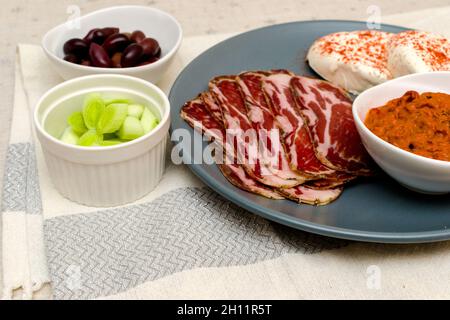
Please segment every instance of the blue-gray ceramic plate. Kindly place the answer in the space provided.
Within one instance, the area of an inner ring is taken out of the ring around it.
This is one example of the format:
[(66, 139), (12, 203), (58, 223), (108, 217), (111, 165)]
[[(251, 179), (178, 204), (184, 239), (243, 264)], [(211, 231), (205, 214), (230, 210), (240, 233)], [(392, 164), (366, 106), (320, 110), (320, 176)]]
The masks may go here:
[[(208, 185), (226, 198), (249, 211), (276, 222), (295, 228), (323, 235), (354, 240), (391, 243), (412, 243), (436, 241), (450, 239), (450, 196), (428, 196), (414, 193), (399, 185), (387, 176), (381, 176), (373, 179), (361, 180), (347, 187), (341, 197), (331, 204), (319, 207), (298, 204), (287, 200), (271, 200), (241, 190), (235, 187), (226, 180), (215, 165), (199, 164), (189, 164), (190, 169)], [(179, 111), (184, 102), (193, 98), (199, 93), (207, 89), (207, 83), (212, 77), (227, 74), (237, 74), (246, 70), (289, 69), (301, 75), (318, 76), (305, 64), (305, 56), (309, 47), (318, 37), (334, 32), (367, 29), (366, 24), (362, 22), (342, 21), (304, 21), (272, 26), (259, 29), (238, 35), (214, 46), (199, 56), (184, 69), (174, 84), (170, 94), (172, 125), (172, 130), (179, 128), (192, 129), (180, 118)], [(384, 24), (381, 29), (391, 32), (398, 32), (405, 29)], [(192, 152), (186, 152), (183, 156), (186, 163), (190, 163)], [(201, 139), (200, 135), (195, 135), (193, 139)]]

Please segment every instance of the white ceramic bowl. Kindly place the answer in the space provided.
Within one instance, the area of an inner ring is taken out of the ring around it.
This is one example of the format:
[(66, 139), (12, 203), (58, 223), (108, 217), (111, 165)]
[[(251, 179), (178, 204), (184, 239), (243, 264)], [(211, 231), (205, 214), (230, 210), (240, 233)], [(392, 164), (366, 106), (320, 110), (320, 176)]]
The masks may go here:
[[(64, 23), (47, 32), (42, 41), (42, 48), (61, 77), (67, 80), (77, 77), (93, 74), (123, 74), (138, 77), (154, 83), (158, 82), (168, 68), (181, 44), (182, 38), (182, 30), (180, 25), (174, 17), (160, 10), (143, 6), (117, 6), (104, 9), (90, 13), (75, 20), (70, 23)], [(161, 59), (154, 63), (143, 66), (128, 68), (101, 68), (84, 66), (68, 62), (64, 60), (63, 46), (66, 41), (72, 38), (83, 38), (90, 29), (104, 27), (119, 27), (122, 32), (131, 32), (135, 30), (142, 30), (149, 37), (155, 38), (160, 44), (162, 51)], [(80, 28), (74, 28), (77, 24)]]
[[(100, 207), (106, 207), (120, 205), (139, 199), (154, 189), (161, 179), (164, 169), (166, 144), (170, 120), (170, 106), (167, 97), (158, 87), (142, 79), (121, 75), (93, 75), (74, 79), (64, 82), (48, 91), (39, 101), (34, 111), (34, 123), (38, 138), (41, 144), (50, 176), (57, 190), (66, 198), (85, 205)], [(73, 112), (81, 109), (83, 99), (87, 93), (99, 92), (106, 98), (126, 97), (150, 107), (155, 114), (159, 115), (160, 121), (159, 125), (149, 133), (135, 140), (119, 145), (107, 147), (84, 147), (65, 144), (58, 139), (66, 126), (66, 118)]]
[(409, 75), (392, 80), (372, 88), (365, 91), (356, 98), (353, 104), (353, 114), (357, 128), (364, 144), (369, 153), (381, 168), (400, 183), (413, 190), (424, 193), (435, 194), (444, 194), (450, 192), (450, 162), (431, 159), (411, 153), (395, 146), (385, 141), (374, 134), (365, 126), (364, 121), (369, 110), (376, 107), (382, 106), (390, 100), (402, 96), (406, 91), (414, 90), (420, 93), (425, 92), (441, 92), (450, 94), (450, 72), (433, 72), (431, 73), (425, 73)]

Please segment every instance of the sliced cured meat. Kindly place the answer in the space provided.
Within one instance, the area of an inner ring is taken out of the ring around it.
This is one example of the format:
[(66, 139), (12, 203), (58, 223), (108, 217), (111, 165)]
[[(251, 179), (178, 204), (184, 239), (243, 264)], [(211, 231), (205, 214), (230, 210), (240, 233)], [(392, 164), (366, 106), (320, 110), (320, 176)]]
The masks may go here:
[(191, 126), (207, 136), (209, 140), (214, 140), (221, 145), (223, 145), (224, 138), (225, 136), (225, 132), (222, 124), (215, 119), (208, 110), (199, 96), (195, 99), (187, 102), (181, 109), (181, 117)]
[[(209, 92), (202, 93), (195, 99), (186, 103), (181, 110), (181, 117), (197, 130), (202, 132), (211, 140), (218, 143), (230, 162), (221, 163), (216, 157), (216, 162), (226, 179), (239, 188), (272, 199), (282, 199), (287, 198), (300, 203), (315, 205), (325, 205), (337, 199), (343, 191), (343, 185), (361, 175), (369, 174), (367, 154), (358, 149), (362, 146), (356, 133), (351, 115), (351, 102), (344, 91), (326, 82), (296, 76), (285, 70), (263, 72), (259, 71), (243, 73), (237, 76), (224, 76), (213, 79), (209, 85)], [(271, 136), (268, 132), (281, 130), (281, 136)], [(360, 144), (357, 148), (346, 144), (354, 145), (356, 140)], [(282, 147), (276, 149), (281, 140)]]
[[(202, 120), (211, 127), (207, 129), (220, 129), (223, 137), (225, 137), (224, 131), (223, 124), (222, 114), (220, 108), (214, 100), (213, 96), (208, 92), (200, 94), (201, 100), (197, 99), (192, 101), (185, 106), (182, 110), (186, 108), (201, 110), (203, 111), (199, 112), (200, 111), (193, 112), (188, 110), (187, 114), (188, 113), (194, 114), (197, 121)], [(286, 181), (279, 179), (276, 177), (272, 177), (271, 181), (279, 187), (283, 187), (288, 188), (298, 184), (298, 182)], [(206, 129), (205, 133), (211, 135)], [(239, 169), (236, 167), (234, 167), (234, 171)], [(216, 112), (212, 111), (216, 109)], [(269, 177), (266, 177), (266, 181)], [(181, 116), (186, 119), (183, 115)], [(242, 167), (240, 170), (243, 171)], [(247, 181), (249, 178), (247, 176)]]
[(291, 167), (298, 172), (318, 178), (333, 174), (335, 171), (325, 166), (317, 159), (308, 128), (299, 111), (295, 100), (290, 88), (290, 82), (293, 76), (282, 72), (278, 72), (266, 77), (262, 83), (263, 89), (267, 96), (273, 113), (279, 127), (282, 131), (283, 140), (285, 148)]
[(200, 95), (202, 100), (211, 114), (219, 123), (223, 123), (223, 121), (222, 112), (220, 107), (216, 102), (210, 92), (206, 91), (208, 92), (205, 92)]
[(297, 104), (311, 135), (317, 158), (328, 167), (349, 173), (367, 175), (370, 171), (369, 166), (370, 158), (361, 141), (355, 125), (352, 113), (352, 102), (346, 93), (339, 88), (328, 82), (299, 76), (294, 76), (291, 80), (291, 85)]
[(272, 173), (279, 177), (287, 180), (286, 185), (294, 186), (305, 182), (308, 177), (295, 172), (290, 168), (286, 153), (282, 145), (280, 133), (268, 104), (261, 86), (263, 79), (270, 73), (264, 72), (247, 72), (239, 75), (236, 80), (241, 90), (246, 106), (248, 117), (253, 127), (258, 133), (260, 154), (262, 160)]
[(261, 177), (260, 170), (260, 162), (258, 158), (257, 145), (257, 136), (247, 116), (244, 102), (242, 99), (238, 86), (233, 77), (229, 76), (222, 76), (214, 79), (209, 83), (210, 90), (221, 109), (224, 128), (227, 135), (226, 140), (227, 148), (232, 148), (239, 163), (248, 168), (252, 176)]
[(330, 177), (322, 179), (310, 181), (306, 182), (305, 185), (306, 186), (312, 189), (324, 190), (325, 189), (331, 189), (342, 186), (347, 183), (357, 178), (357, 176), (352, 175), (344, 173), (336, 173), (336, 174)]
[[(181, 108), (181, 117), (190, 125), (195, 129), (205, 134), (208, 138), (212, 139), (223, 146), (224, 129), (222, 124), (217, 121), (212, 115), (199, 96), (195, 99), (188, 102)], [(218, 164), (219, 168), (226, 178), (234, 185), (244, 190), (251, 192), (273, 199), (283, 199), (284, 197), (274, 190), (258, 182), (246, 173), (246, 172), (239, 164)]]
[(258, 194), (271, 199), (275, 199), (279, 200), (284, 198), (281, 194), (274, 190), (258, 182), (250, 176), (247, 173), (242, 167), (236, 164), (231, 164), (229, 165), (218, 165), (219, 168), (224, 176), (234, 185), (239, 188), (253, 193)]
[(295, 201), (299, 203), (303, 203), (313, 205), (325, 205), (337, 199), (341, 194), (343, 190), (342, 188), (338, 188), (325, 190), (319, 190), (313, 189), (307, 186), (301, 185), (294, 188), (286, 189), (280, 189), (279, 191), (282, 195), (291, 200)]
[(235, 160), (244, 168), (249, 175), (261, 183), (269, 186), (285, 188), (298, 184), (298, 181), (289, 181), (274, 175), (262, 161), (259, 151), (258, 134), (254, 129), (247, 115), (247, 110), (238, 85), (234, 77), (224, 76), (213, 79), (210, 83), (210, 90), (221, 109), (226, 136), (226, 143), (225, 147), (228, 153), (230, 149), (234, 149)]

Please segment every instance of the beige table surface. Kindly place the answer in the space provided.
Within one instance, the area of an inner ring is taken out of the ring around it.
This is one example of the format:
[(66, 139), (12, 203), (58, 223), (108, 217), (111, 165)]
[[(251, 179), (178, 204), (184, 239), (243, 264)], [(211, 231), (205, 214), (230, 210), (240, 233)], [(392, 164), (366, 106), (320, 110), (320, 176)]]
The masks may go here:
[[(183, 26), (185, 36), (191, 36), (220, 33), (227, 33), (244, 31), (266, 25), (298, 20), (323, 19), (347, 19), (366, 20), (369, 15), (368, 10), (370, 6), (379, 6), (381, 17), (396, 14), (425, 9), (429, 9), (434, 13), (439, 11), (439, 6), (450, 6), (450, 0), (429, 0), (425, 1), (407, 0), (299, 0), (248, 0), (242, 1), (228, 0), (135, 0), (131, 3), (153, 6), (169, 12), (175, 16)], [(8, 144), (14, 81), (14, 61), (17, 42), (38, 44), (44, 33), (52, 27), (68, 19), (67, 8), (71, 5), (78, 5), (82, 14), (98, 9), (114, 5), (128, 4), (124, 1), (114, 0), (86, 0), (82, 1), (70, 0), (0, 0), (0, 89), (2, 100), (0, 107), (0, 187), (2, 183), (5, 151)]]

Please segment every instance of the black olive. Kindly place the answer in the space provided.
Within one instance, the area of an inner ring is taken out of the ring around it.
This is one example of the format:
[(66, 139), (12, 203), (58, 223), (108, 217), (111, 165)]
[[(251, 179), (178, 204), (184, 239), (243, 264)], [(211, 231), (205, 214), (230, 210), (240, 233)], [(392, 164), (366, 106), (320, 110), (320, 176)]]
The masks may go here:
[(92, 43), (90, 47), (89, 53), (91, 60), (93, 66), (98, 67), (107, 68), (111, 67), (112, 64), (110, 59), (107, 53), (103, 48), (103, 47), (95, 43)]
[(138, 44), (132, 43), (134, 44), (129, 45), (124, 51), (121, 60), (121, 65), (123, 68), (132, 67), (136, 66), (140, 61), (143, 54), (143, 47)]
[(118, 33), (110, 35), (103, 44), (103, 47), (110, 56), (116, 52), (120, 52), (124, 50), (130, 43), (130, 41), (126, 35)]
[(83, 40), (78, 38), (68, 40), (64, 45), (63, 48), (64, 54), (69, 55), (67, 54), (72, 54), (76, 56), (76, 57), (80, 59), (87, 55), (89, 47), (87, 43)]

